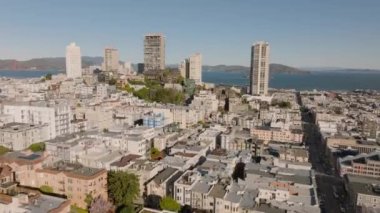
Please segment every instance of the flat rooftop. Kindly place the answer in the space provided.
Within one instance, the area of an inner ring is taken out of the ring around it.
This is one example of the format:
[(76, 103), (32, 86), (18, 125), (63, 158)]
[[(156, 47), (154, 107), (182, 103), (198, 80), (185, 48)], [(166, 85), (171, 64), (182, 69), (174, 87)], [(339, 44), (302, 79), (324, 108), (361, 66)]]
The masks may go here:
[(60, 161), (61, 162), (57, 162), (55, 165), (48, 167), (46, 167), (42, 170), (46, 171), (59, 172), (64, 172), (68, 175), (70, 176), (85, 177), (91, 177), (106, 171), (107, 170), (96, 168), (86, 167), (79, 164), (69, 163), (64, 162)]
[(42, 125), (29, 124), (25, 123), (12, 122), (4, 125), (0, 128), (1, 131), (6, 131), (17, 132), (30, 129), (38, 128), (42, 126)]

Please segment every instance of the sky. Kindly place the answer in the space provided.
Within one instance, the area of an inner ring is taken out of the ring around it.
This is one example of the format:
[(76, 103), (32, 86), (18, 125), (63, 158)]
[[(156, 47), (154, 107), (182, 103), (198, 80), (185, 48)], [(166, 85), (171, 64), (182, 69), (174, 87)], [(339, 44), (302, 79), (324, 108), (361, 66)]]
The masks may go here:
[(271, 47), (271, 62), (298, 67), (336, 67), (380, 69), (380, 0), (374, 0), (0, 0), (0, 59), (14, 59), (23, 60), (42, 57), (64, 57), (65, 47), (71, 42), (76, 42), (81, 48), (82, 56), (102, 56), (104, 47), (110, 46), (119, 49), (121, 60), (138, 63), (143, 61), (143, 35), (152, 32), (162, 32), (166, 37), (166, 64), (175, 64), (194, 53), (199, 52), (203, 55), (203, 64), (212, 65), (222, 64), (233, 65), (250, 65), (250, 47), (254, 42), (264, 40), (269, 42)]

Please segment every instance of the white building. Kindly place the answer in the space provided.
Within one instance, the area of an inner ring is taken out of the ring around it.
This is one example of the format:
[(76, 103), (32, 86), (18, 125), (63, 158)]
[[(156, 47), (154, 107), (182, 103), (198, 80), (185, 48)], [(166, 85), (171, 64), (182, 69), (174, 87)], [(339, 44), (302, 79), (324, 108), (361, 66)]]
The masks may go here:
[(198, 95), (195, 95), (190, 105), (191, 108), (204, 110), (206, 112), (206, 116), (207, 118), (209, 114), (218, 110), (219, 100), (218, 100), (216, 95), (209, 91), (203, 90), (201, 91), (200, 91)]
[(265, 96), (268, 94), (269, 76), (269, 57), (270, 51), (269, 44), (270, 43), (261, 41), (256, 43), (252, 46), (251, 59), (250, 82), (250, 93), (253, 95), (261, 95)]
[(201, 84), (202, 82), (202, 57), (200, 53), (197, 53), (192, 55), (187, 59), (186, 59), (180, 63), (179, 68), (181, 74), (183, 78), (190, 79), (194, 80), (196, 84)]
[(70, 133), (70, 128), (71, 110), (69, 104), (64, 101), (52, 101), (48, 102), (42, 101), (37, 102), (24, 102), (4, 104), (3, 113), (11, 115), (14, 117), (14, 122), (34, 124), (48, 124), (48, 138), (51, 139), (57, 136), (65, 134)]
[(38, 125), (12, 122), (5, 125), (0, 128), (0, 144), (14, 151), (23, 150), (29, 147), (31, 144), (47, 140), (48, 138), (48, 125), (46, 124)]
[(68, 78), (77, 78), (81, 77), (82, 73), (81, 74), (82, 70), (81, 57), (80, 47), (76, 46), (76, 44), (74, 43), (69, 43), (71, 44), (66, 47), (66, 74)]

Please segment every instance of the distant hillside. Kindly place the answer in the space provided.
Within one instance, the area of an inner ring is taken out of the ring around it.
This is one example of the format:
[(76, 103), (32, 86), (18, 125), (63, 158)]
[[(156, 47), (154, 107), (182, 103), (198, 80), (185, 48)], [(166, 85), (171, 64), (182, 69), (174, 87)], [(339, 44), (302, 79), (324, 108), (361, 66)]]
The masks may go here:
[[(235, 65), (217, 65), (215, 66), (203, 66), (203, 71), (217, 71), (236, 72), (249, 72), (250, 68), (245, 66)], [(304, 74), (308, 74), (309, 72), (310, 71), (303, 70), (296, 68), (280, 64), (270, 64), (270, 72), (271, 74), (278, 73), (298, 74), (300, 73)]]
[[(19, 61), (11, 59), (7, 60), (0, 60), (0, 70), (33, 70), (31, 69), (38, 70), (42, 70), (61, 71), (65, 69), (65, 58), (63, 57), (56, 57), (54, 58), (40, 58), (32, 59), (24, 61)], [(83, 57), (82, 58), (82, 66), (84, 67), (92, 65), (101, 64), (104, 58), (100, 57), (91, 57), (85, 56)]]

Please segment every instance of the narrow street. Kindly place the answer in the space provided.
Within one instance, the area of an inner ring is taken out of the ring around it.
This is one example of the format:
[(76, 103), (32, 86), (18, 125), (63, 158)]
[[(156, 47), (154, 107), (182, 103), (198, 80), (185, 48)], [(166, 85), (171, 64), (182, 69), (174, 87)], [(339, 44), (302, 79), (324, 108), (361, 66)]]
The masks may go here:
[(307, 146), (309, 151), (309, 158), (316, 175), (317, 189), (321, 208), (323, 212), (329, 213), (348, 212), (353, 212), (351, 211), (347, 211), (346, 205), (348, 205), (348, 198), (346, 193), (344, 187), (343, 179), (337, 175), (334, 169), (325, 153), (325, 148), (322, 143), (318, 129), (314, 122), (313, 118), (311, 114), (307, 112), (302, 113), (303, 126), (305, 134), (305, 146)]

